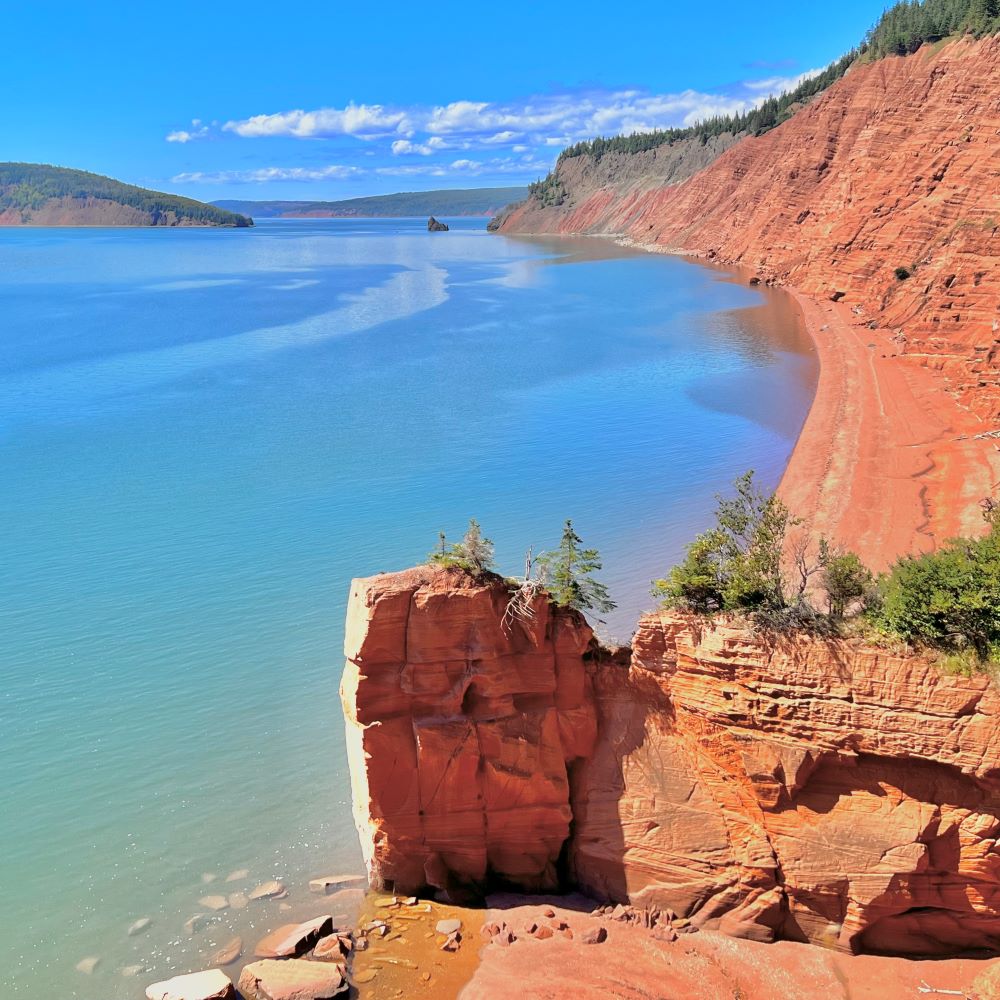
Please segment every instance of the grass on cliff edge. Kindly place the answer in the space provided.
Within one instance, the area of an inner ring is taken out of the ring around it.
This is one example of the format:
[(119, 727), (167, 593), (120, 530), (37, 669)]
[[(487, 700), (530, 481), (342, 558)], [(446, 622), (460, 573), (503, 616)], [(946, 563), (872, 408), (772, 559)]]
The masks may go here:
[(858, 634), (870, 639), (899, 642), (939, 653), (944, 670), (967, 673), (1000, 664), (1000, 504), (990, 499), (982, 502), (986, 531), (981, 537), (951, 539), (933, 552), (900, 558), (887, 572), (876, 577), (855, 554), (808, 536), (780, 499), (755, 487), (752, 470), (735, 481), (733, 496), (718, 496), (714, 526), (689, 543), (683, 560), (653, 585), (652, 593), (666, 606), (708, 615), (720, 612), (740, 612), (765, 625), (786, 630), (797, 629), (828, 635)]

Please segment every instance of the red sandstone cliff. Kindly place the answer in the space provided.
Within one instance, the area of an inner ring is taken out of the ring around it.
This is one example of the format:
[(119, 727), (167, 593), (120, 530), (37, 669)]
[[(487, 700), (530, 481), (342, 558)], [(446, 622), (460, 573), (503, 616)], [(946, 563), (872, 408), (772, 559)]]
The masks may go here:
[(356, 814), (372, 881), (408, 892), (431, 886), (455, 889), (505, 883), (532, 890), (575, 883), (602, 898), (671, 908), (699, 925), (765, 941), (778, 937), (819, 942), (844, 950), (928, 955), (1000, 949), (1000, 752), (999, 694), (987, 679), (946, 676), (918, 656), (890, 654), (852, 642), (757, 634), (738, 621), (712, 624), (664, 612), (641, 619), (631, 659), (601, 655), (585, 622), (538, 601), (534, 624), (503, 627), (504, 584), (479, 584), (459, 574), (424, 568), (354, 582), (348, 614), (347, 663), (343, 686)]
[[(502, 220), (502, 232), (614, 233), (645, 244), (700, 254), (751, 268), (764, 278), (787, 283), (814, 297), (837, 296), (896, 337), (896, 349), (920, 364), (946, 371), (953, 394), (990, 421), (1000, 417), (1000, 66), (1000, 37), (924, 48), (914, 55), (859, 65), (780, 127), (762, 136), (745, 138), (681, 184), (662, 181), (652, 172), (644, 178), (627, 171), (609, 177), (583, 156), (561, 160), (558, 174), (570, 196), (562, 206), (543, 208), (532, 199)], [(900, 282), (893, 273), (898, 266), (913, 269), (913, 277)]]

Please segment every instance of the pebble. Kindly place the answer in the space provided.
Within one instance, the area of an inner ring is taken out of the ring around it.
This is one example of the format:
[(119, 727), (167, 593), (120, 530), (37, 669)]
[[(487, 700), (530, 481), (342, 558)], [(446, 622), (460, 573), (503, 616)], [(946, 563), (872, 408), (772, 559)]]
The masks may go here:
[(211, 895), (203, 897), (198, 900), (198, 904), (206, 909), (218, 912), (229, 908), (229, 902), (226, 896), (218, 895)]
[(188, 935), (193, 935), (208, 923), (210, 918), (205, 913), (197, 913), (184, 922), (184, 929)]
[(100, 962), (100, 958), (92, 956), (83, 959), (75, 965), (76, 971), (89, 975), (93, 974)]
[(203, 873), (201, 876), (201, 882), (204, 884), (210, 884), (216, 880), (218, 876), (213, 873)]
[(245, 880), (249, 875), (249, 869), (240, 869), (232, 872), (228, 875), (225, 881), (228, 883)]
[(425, 982), (430, 982), (431, 978), (431, 974), (425, 971), (421, 975), (421, 979)]
[(542, 912), (544, 917), (549, 918), (555, 918), (555, 911), (551, 908), (545, 908)]
[(134, 978), (146, 971), (145, 967), (141, 964), (134, 964), (123, 967), (120, 971), (121, 976), (127, 978)]
[(250, 892), (249, 897), (252, 900), (258, 900), (270, 898), (280, 898), (286, 891), (285, 885), (281, 882), (277, 880), (271, 880), (260, 884)]
[(454, 918), (450, 919), (444, 919), (437, 922), (435, 930), (440, 934), (449, 935), (458, 931), (461, 929), (462, 924), (461, 919)]
[(352, 978), (355, 984), (364, 984), (369, 983), (374, 980), (377, 974), (377, 970), (369, 969), (358, 972), (353, 975)]
[(133, 922), (129, 927), (127, 931), (128, 936), (135, 936), (146, 930), (151, 926), (152, 922), (151, 918), (143, 917)]
[(249, 897), (244, 893), (234, 893), (229, 895), (228, 900), (230, 908), (237, 910), (241, 910), (247, 907), (249, 903)]
[(224, 966), (233, 963), (239, 958), (242, 953), (243, 943), (241, 937), (237, 936), (229, 941), (214, 952), (209, 961), (212, 966)]

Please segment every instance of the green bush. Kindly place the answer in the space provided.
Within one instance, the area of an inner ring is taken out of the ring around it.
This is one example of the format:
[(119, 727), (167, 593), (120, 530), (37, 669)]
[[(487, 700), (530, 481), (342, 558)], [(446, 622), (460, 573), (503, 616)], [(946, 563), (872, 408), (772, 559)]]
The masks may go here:
[(894, 268), (894, 274), (898, 281), (904, 281), (911, 277), (911, 272), (908, 268), (901, 266)]
[(847, 610), (854, 602), (868, 597), (873, 587), (874, 579), (871, 572), (854, 552), (832, 550), (824, 539), (820, 541), (820, 583), (827, 595), (829, 616), (836, 621), (842, 620)]
[(996, 658), (1000, 653), (1000, 534), (997, 509), (990, 503), (985, 512), (991, 528), (985, 537), (974, 539), (964, 538), (951, 540), (935, 552), (901, 558), (880, 581), (881, 606), (875, 616), (876, 622), (886, 631), (908, 641), (954, 653), (971, 650), (981, 663)]
[(734, 482), (735, 497), (717, 497), (716, 525), (689, 545), (683, 561), (671, 569), (666, 577), (653, 583), (652, 593), (667, 605), (706, 613), (718, 610), (777, 610), (787, 606), (782, 575), (782, 563), (785, 535), (792, 520), (785, 505), (775, 495), (765, 495), (754, 485), (752, 470)]

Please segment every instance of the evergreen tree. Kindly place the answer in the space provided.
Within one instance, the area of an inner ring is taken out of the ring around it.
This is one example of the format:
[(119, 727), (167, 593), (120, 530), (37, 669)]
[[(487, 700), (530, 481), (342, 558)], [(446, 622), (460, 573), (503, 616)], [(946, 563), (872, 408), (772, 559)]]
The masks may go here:
[(444, 531), (439, 532), (438, 546), (429, 556), (429, 560), (432, 564), (461, 568), (474, 575), (479, 576), (493, 569), (494, 565), (494, 546), (491, 540), (483, 536), (479, 523), (474, 518), (470, 520), (468, 529), (460, 542), (448, 546)]
[(558, 550), (538, 557), (547, 587), (554, 603), (581, 611), (593, 611), (607, 613), (615, 609), (616, 604), (611, 600), (606, 586), (593, 578), (592, 574), (603, 567), (597, 550), (582, 548), (582, 541), (573, 528), (571, 520), (566, 520)]

